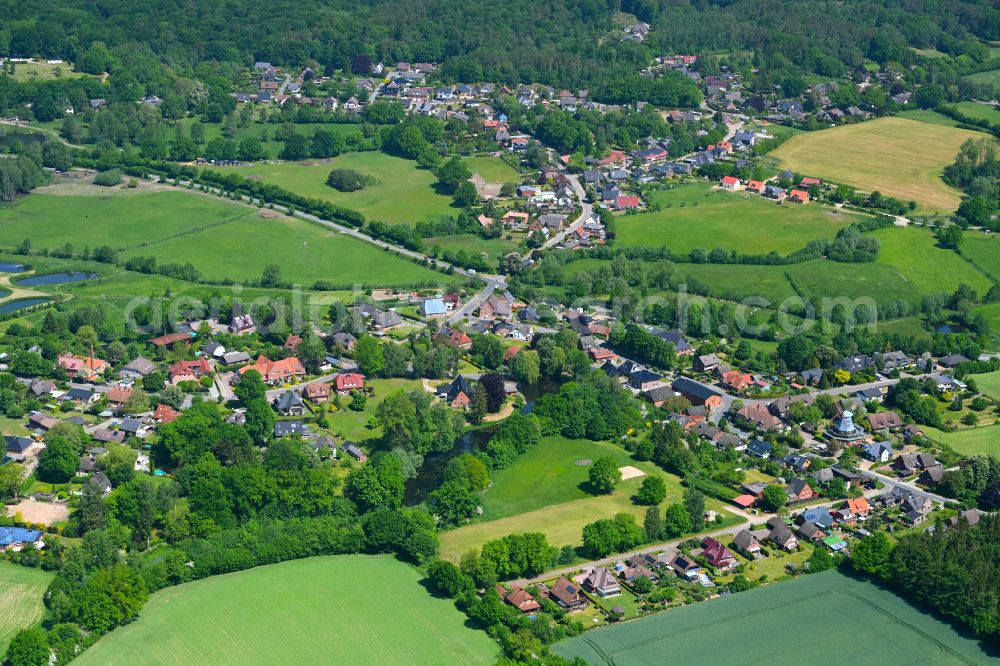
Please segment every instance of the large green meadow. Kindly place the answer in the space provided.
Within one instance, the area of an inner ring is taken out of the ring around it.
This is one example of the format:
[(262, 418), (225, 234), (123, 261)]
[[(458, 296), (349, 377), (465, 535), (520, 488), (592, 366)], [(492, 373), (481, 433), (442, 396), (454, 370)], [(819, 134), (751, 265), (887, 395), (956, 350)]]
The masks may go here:
[(751, 193), (734, 193), (713, 189), (708, 184), (680, 184), (672, 189), (655, 191), (648, 198), (661, 207), (659, 211), (622, 216), (616, 219), (617, 245), (625, 246), (668, 247), (678, 253), (686, 253), (696, 248), (708, 249), (723, 248), (738, 251), (743, 254), (766, 254), (773, 251), (783, 254), (803, 248), (811, 240), (823, 238), (832, 239), (840, 228), (860, 220), (861, 216), (814, 204), (800, 205), (788, 203), (779, 205), (773, 201)]
[(53, 573), (3, 562), (0, 566), (0, 638), (0, 657), (4, 654), (10, 640), (18, 631), (36, 625), (42, 620), (45, 610), (43, 599), (46, 590), (53, 577)]
[(34, 250), (60, 248), (69, 243), (77, 253), (106, 244), (119, 251), (121, 257), (153, 256), (162, 264), (193, 264), (209, 281), (245, 281), (259, 279), (268, 264), (279, 265), (282, 279), (309, 287), (321, 279), (340, 286), (361, 284), (393, 287), (434, 282), (447, 279), (441, 273), (399, 257), (363, 241), (306, 221), (186, 190), (115, 188), (107, 191), (91, 186), (72, 184), (65, 187), (58, 185), (20, 199), (7, 208), (0, 208), (0, 245), (14, 248), (28, 238)]
[[(582, 544), (582, 528), (588, 523), (622, 512), (632, 513), (641, 522), (645, 507), (634, 504), (632, 499), (646, 474), (662, 477), (668, 486), (666, 504), (678, 501), (682, 494), (680, 480), (651, 463), (636, 461), (622, 448), (611, 443), (547, 437), (520, 457), (510, 467), (493, 473), (491, 486), (483, 495), (484, 520), (440, 534), (442, 556), (456, 561), (466, 552), (489, 540), (520, 532), (541, 532), (556, 546)], [(622, 467), (631, 466), (641, 471), (643, 476), (621, 481), (610, 495), (596, 495), (590, 492), (588, 481), (589, 466), (595, 460), (609, 455)], [(722, 508), (719, 503), (709, 499), (709, 508)], [(733, 519), (728, 513), (722, 512), (727, 519)]]
[(960, 633), (950, 625), (869, 582), (851, 578), (835, 571), (829, 571), (667, 611), (656, 615), (587, 632), (552, 646), (555, 653), (569, 659), (579, 657), (594, 665), (632, 666), (664, 663), (683, 664), (708, 662), (722, 666), (752, 664), (837, 666), (847, 663), (859, 666), (919, 663), (941, 665), (994, 663), (998, 657), (982, 644)]
[[(221, 171), (259, 179), (279, 186), (303, 196), (321, 199), (361, 212), (369, 219), (393, 223), (414, 222), (446, 215), (457, 215), (459, 211), (452, 207), (450, 198), (434, 190), (436, 179), (431, 171), (418, 167), (416, 162), (378, 152), (346, 153), (333, 159), (302, 162), (260, 163), (249, 166), (221, 167)], [(374, 178), (376, 183), (356, 192), (344, 193), (329, 187), (325, 182), (329, 172), (336, 168), (352, 169)]]
[(345, 555), (304, 559), (214, 577), (160, 591), (154, 594), (136, 621), (105, 636), (78, 659), (79, 664), (121, 665), (184, 664), (460, 664), (490, 664), (498, 655), (497, 645), (482, 631), (466, 626), (466, 619), (451, 600), (436, 597), (420, 584), (421, 574), (414, 568), (388, 556)]

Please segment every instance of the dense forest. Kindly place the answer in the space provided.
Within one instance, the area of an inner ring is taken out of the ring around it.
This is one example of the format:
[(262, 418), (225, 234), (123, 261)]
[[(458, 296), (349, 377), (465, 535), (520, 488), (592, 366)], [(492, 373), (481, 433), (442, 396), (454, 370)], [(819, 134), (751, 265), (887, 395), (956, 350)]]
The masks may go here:
[[(347, 70), (360, 60), (443, 62), (445, 78), (468, 81), (537, 82), (566, 87), (590, 87), (592, 94), (618, 98), (629, 85), (625, 78), (646, 66), (652, 55), (676, 52), (751, 54), (762, 77), (793, 78), (809, 72), (835, 78), (862, 66), (865, 60), (911, 66), (919, 56), (910, 48), (936, 49), (953, 57), (937, 63), (925, 58), (922, 74), (933, 80), (949, 75), (948, 68), (974, 71), (990, 58), (983, 40), (1000, 39), (1000, 11), (987, 0), (956, 0), (901, 2), (867, 0), (800, 2), (738, 0), (734, 2), (564, 0), (543, 4), (518, 0), (503, 3), (418, 1), (353, 3), (343, 0), (263, 3), (246, 0), (223, 3), (108, 3), (91, 0), (1, 0), (0, 11), (6, 22), (0, 29), (0, 53), (66, 58), (93, 73), (126, 69), (143, 86), (159, 79), (152, 55), (181, 75), (200, 79), (231, 74), (231, 64), (267, 60), (286, 67), (314, 62), (327, 69)], [(630, 12), (653, 27), (645, 44), (611, 38), (614, 20), (619, 11)]]

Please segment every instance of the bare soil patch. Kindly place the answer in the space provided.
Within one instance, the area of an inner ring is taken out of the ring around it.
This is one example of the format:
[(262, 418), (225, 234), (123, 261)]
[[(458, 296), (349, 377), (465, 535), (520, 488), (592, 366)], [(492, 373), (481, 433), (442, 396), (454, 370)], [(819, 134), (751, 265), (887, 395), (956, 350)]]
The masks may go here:
[(68, 520), (70, 510), (66, 504), (39, 502), (30, 499), (26, 499), (15, 505), (7, 506), (8, 515), (13, 515), (20, 513), (24, 520), (29, 522), (50, 525), (57, 522)]
[(626, 480), (641, 477), (647, 475), (643, 471), (633, 466), (628, 465), (619, 468), (622, 480)]

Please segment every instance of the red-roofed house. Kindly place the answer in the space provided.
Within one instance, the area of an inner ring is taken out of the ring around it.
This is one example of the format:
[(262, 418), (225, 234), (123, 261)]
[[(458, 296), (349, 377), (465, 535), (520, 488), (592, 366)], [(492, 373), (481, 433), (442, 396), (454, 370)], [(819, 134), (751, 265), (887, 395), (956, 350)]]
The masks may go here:
[(731, 190), (735, 190), (739, 189), (740, 185), (740, 181), (738, 178), (731, 176), (724, 176), (721, 181), (721, 187)]
[(307, 400), (314, 403), (320, 403), (325, 402), (329, 399), (330, 393), (330, 387), (328, 384), (319, 382), (314, 382), (306, 385), (303, 391), (303, 397)]
[(798, 185), (803, 188), (808, 188), (814, 185), (822, 185), (822, 180), (818, 178), (810, 177), (803, 177)]
[(107, 397), (108, 403), (115, 408), (123, 408), (132, 394), (132, 390), (133, 389), (121, 386), (115, 386), (108, 392)]
[(57, 362), (58, 366), (64, 369), (69, 377), (87, 379), (95, 379), (106, 371), (110, 365), (104, 360), (88, 356), (83, 358), (67, 354), (57, 357)]
[(202, 377), (211, 372), (211, 366), (205, 358), (201, 358), (191, 361), (177, 361), (168, 368), (168, 375), (170, 383), (175, 385), (181, 382), (188, 381), (197, 381)]
[(637, 209), (641, 207), (641, 203), (637, 195), (620, 195), (615, 200), (615, 208), (618, 210), (622, 210)]
[(749, 180), (747, 184), (745, 190), (759, 194), (764, 192), (765, 187), (766, 187), (764, 182), (753, 180)]
[(148, 341), (149, 343), (159, 347), (167, 347), (177, 342), (182, 342), (186, 345), (189, 345), (193, 335), (190, 333), (173, 333), (153, 338)]
[(273, 362), (265, 356), (259, 356), (256, 362), (252, 365), (245, 366), (239, 369), (240, 376), (251, 370), (258, 371), (266, 384), (279, 384), (296, 378), (305, 376), (305, 369), (298, 357), (292, 357)]
[(616, 354), (612, 350), (601, 347), (593, 347), (588, 351), (593, 361), (598, 362), (602, 362), (616, 358)]
[(302, 338), (294, 334), (290, 334), (286, 339), (283, 347), (286, 351), (295, 352), (300, 344), (303, 342)]
[(357, 373), (343, 373), (338, 375), (334, 378), (334, 382), (337, 392), (341, 394), (348, 394), (354, 390), (364, 390), (364, 375)]
[(796, 203), (804, 204), (809, 202), (810, 198), (808, 193), (802, 190), (797, 189), (793, 189), (789, 194), (789, 200)]
[(729, 571), (737, 567), (739, 563), (733, 553), (721, 543), (710, 537), (706, 537), (702, 542), (703, 548), (703, 555), (715, 569), (723, 571)]
[(180, 415), (180, 413), (170, 406), (163, 404), (159, 404), (154, 412), (153, 417), (158, 423), (167, 424), (177, 419)]
[(752, 495), (747, 494), (743, 495), (740, 495), (732, 499), (733, 503), (745, 509), (748, 509), (753, 507), (757, 500), (757, 498)]
[(523, 348), (515, 345), (507, 348), (504, 354), (503, 361), (504, 363), (508, 363), (515, 356), (523, 350)]

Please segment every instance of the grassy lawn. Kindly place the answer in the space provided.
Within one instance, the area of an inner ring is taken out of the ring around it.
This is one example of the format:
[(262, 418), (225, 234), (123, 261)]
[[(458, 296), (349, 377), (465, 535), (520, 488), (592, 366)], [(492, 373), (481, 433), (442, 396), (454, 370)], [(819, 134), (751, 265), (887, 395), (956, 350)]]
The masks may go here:
[[(274, 140), (273, 138), (280, 125), (272, 123), (251, 122), (248, 126), (237, 128), (234, 140), (239, 141), (249, 138), (255, 138), (260, 139), (268, 157), (272, 159), (276, 159), (284, 146), (284, 142)], [(318, 123), (316, 124), (299, 124), (294, 127), (296, 132), (310, 137), (319, 129), (345, 135), (361, 133), (361, 123)], [(203, 123), (206, 142), (222, 137), (222, 123)], [(193, 118), (177, 120), (177, 124), (188, 127), (199, 119)]]
[(53, 573), (12, 564), (7, 562), (0, 562), (0, 607), (3, 611), (0, 615), (0, 655), (4, 654), (11, 638), (20, 630), (36, 625), (42, 620), (45, 610), (43, 596), (54, 575)]
[(0, 245), (15, 247), (28, 237), (34, 250), (61, 247), (70, 242), (78, 248), (108, 245), (119, 250), (166, 238), (202, 227), (249, 216), (254, 210), (220, 199), (189, 194), (182, 191), (165, 191), (151, 192), (116, 188), (93, 196), (61, 195), (55, 187), (51, 193), (38, 193), (16, 200), (14, 204), (0, 208)]
[(974, 380), (979, 391), (995, 400), (1000, 401), (1000, 371), (990, 372), (992, 373), (971, 375), (969, 376)]
[(52, 80), (58, 78), (77, 78), (89, 75), (82, 73), (73, 71), (71, 63), (50, 64), (42, 62), (34, 62), (32, 63), (14, 63), (15, 69), (13, 76), (14, 80), (21, 82), (34, 81), (43, 81)]
[(898, 293), (897, 298), (904, 294), (912, 297), (921, 294), (952, 292), (962, 283), (967, 284), (982, 294), (992, 285), (988, 279), (954, 252), (937, 247), (935, 239), (929, 230), (915, 227), (901, 228), (893, 227), (876, 231), (871, 234), (880, 240), (881, 248), (876, 264), (894, 268), (908, 285)]
[(937, 432), (932, 436), (946, 444), (958, 453), (965, 456), (969, 456), (981, 453), (986, 453), (996, 456), (1000, 456), (1000, 425), (991, 425), (989, 426), (965, 429), (954, 432)]
[(1000, 348), (1000, 303), (994, 303), (981, 306), (974, 310), (974, 314), (983, 314), (990, 322), (993, 333), (993, 342), (992, 349), (996, 349)]
[(475, 234), (458, 234), (450, 236), (432, 237), (425, 239), (426, 245), (429, 249), (439, 245), (444, 251), (458, 252), (464, 250), (467, 254), (474, 255), (485, 253), (492, 262), (496, 262), (506, 254), (518, 250), (519, 244), (516, 240), (507, 240), (503, 238), (487, 239)]
[[(909, 604), (906, 600), (867, 582), (856, 580), (832, 570), (702, 603), (687, 605), (632, 622), (609, 625), (553, 645), (553, 652), (568, 659), (580, 657), (592, 664), (624, 666), (660, 663), (698, 663), (706, 661), (724, 665), (753, 663), (790, 664), (806, 662), (817, 665), (852, 664), (863, 666), (891, 663), (914, 663), (955, 664), (988, 663), (996, 660), (979, 642), (965, 636), (944, 621)], [(822, 622), (823, 632), (815, 632), (817, 621)]]
[(873, 299), (877, 304), (909, 296), (916, 300), (920, 294), (913, 294), (913, 287), (896, 269), (876, 263), (843, 263), (820, 259), (786, 267), (788, 274), (798, 289), (809, 296), (834, 299), (842, 297), (853, 299), (866, 297)]
[(1000, 124), (1000, 110), (998, 110), (991, 104), (986, 104), (968, 101), (970, 102), (961, 102), (952, 106), (963, 114), (981, 120), (985, 120), (993, 124)]
[(983, 138), (980, 133), (897, 117), (886, 117), (877, 120), (797, 135), (770, 154), (780, 159), (784, 167), (832, 181), (847, 183), (867, 192), (876, 190), (904, 201), (917, 200), (919, 212), (947, 213), (956, 210), (960, 200), (960, 192), (946, 185), (941, 179), (942, 169), (953, 161), (962, 143), (969, 138)]
[(363, 411), (357, 413), (349, 408), (350, 398), (342, 399), (343, 410), (328, 412), (329, 430), (333, 433), (346, 439), (352, 441), (360, 442), (381, 436), (381, 428), (370, 429), (367, 425), (369, 421), (374, 415), (378, 406), (386, 396), (399, 390), (409, 391), (416, 390), (422, 390), (422, 382), (418, 380), (394, 379), (377, 379), (366, 383), (374, 389), (374, 396), (367, 401)]
[(954, 127), (960, 123), (951, 118), (935, 111), (920, 109), (912, 109), (899, 112), (897, 116), (903, 118), (944, 126)]
[[(260, 277), (267, 264), (277, 264), (282, 268), (282, 278), (310, 287), (317, 280), (328, 280), (339, 285), (366, 284), (389, 286), (445, 281), (443, 274), (392, 255), (368, 243), (329, 230), (311, 223), (265, 211), (249, 211), (253, 213), (224, 225), (154, 243), (126, 252), (124, 257), (154, 255), (163, 263), (191, 263), (210, 280), (246, 280)], [(266, 220), (264, 215), (277, 215)]]
[(493, 662), (499, 649), (482, 631), (471, 628), (451, 600), (433, 597), (420, 583), (421, 575), (416, 569), (388, 556), (349, 555), (303, 559), (214, 577), (160, 591), (153, 596), (136, 622), (110, 633), (79, 657), (79, 664), (242, 664), (334, 663), (367, 664), (481, 664)]
[[(630, 465), (639, 468), (647, 474), (660, 476), (666, 481), (668, 494), (665, 504), (677, 501), (681, 496), (682, 490), (678, 478), (663, 471), (651, 463), (632, 460), (627, 452), (613, 444), (583, 440), (570, 440), (560, 437), (547, 437), (517, 460), (511, 467), (493, 473), (493, 486), (483, 494), (484, 517), (487, 521), (464, 526), (440, 535), (442, 556), (456, 560), (465, 552), (489, 540), (518, 532), (543, 532), (552, 545), (580, 545), (582, 538), (582, 528), (588, 523), (622, 512), (632, 513), (641, 521), (647, 507), (633, 505), (631, 498), (641, 484), (642, 476), (620, 482), (612, 494), (592, 496), (587, 490), (588, 465), (577, 465), (575, 461), (592, 460), (605, 456), (615, 457), (620, 466)], [(717, 510), (720, 503), (709, 500), (706, 505)]]
[(1000, 237), (996, 234), (987, 234), (979, 232), (966, 231), (961, 248), (962, 255), (972, 261), (976, 266), (995, 279), (1000, 281)]
[[(263, 163), (250, 166), (224, 167), (219, 170), (257, 178), (305, 196), (318, 198), (359, 211), (371, 220), (381, 220), (393, 223), (413, 222), (445, 215), (457, 215), (459, 211), (451, 206), (451, 199), (434, 191), (435, 176), (428, 170), (419, 168), (416, 162), (378, 152), (345, 154), (329, 160), (294, 163)], [(342, 193), (324, 184), (329, 173), (334, 168), (354, 169), (377, 180), (375, 184), (356, 192)]]
[(973, 74), (967, 75), (965, 78), (976, 83), (983, 84), (988, 84), (996, 87), (1000, 86), (1000, 69), (995, 69), (982, 72), (978, 72)]
[(711, 249), (717, 248), (734, 249), (746, 254), (764, 254), (773, 251), (783, 254), (803, 248), (811, 239), (833, 238), (838, 230), (861, 218), (856, 215), (817, 205), (781, 205), (754, 194), (725, 192), (700, 183), (680, 185), (673, 189), (654, 192), (649, 198), (662, 207), (659, 211), (619, 217), (616, 222), (618, 246), (666, 246), (677, 252), (686, 253), (696, 248)]
[(464, 159), (470, 171), (479, 174), (487, 183), (499, 183), (501, 184), (510, 182), (519, 183), (521, 179), (519, 172), (517, 171), (499, 157), (482, 156), (466, 158)]

